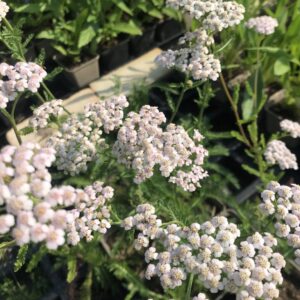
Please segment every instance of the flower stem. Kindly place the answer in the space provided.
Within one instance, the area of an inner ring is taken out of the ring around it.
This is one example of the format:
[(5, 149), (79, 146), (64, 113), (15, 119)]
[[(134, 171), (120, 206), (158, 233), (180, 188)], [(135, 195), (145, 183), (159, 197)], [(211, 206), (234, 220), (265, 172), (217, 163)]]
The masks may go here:
[(185, 300), (190, 300), (191, 298), (191, 294), (194, 277), (194, 274), (190, 274), (188, 283), (187, 290), (185, 297)]
[(12, 126), (13, 129), (16, 137), (19, 144), (20, 145), (22, 144), (22, 140), (19, 132), (17, 128), (16, 123), (14, 119), (5, 109), (1, 109), (1, 111), (3, 114), (8, 120)]
[(244, 143), (250, 148), (251, 148), (251, 144), (247, 137), (243, 128), (241, 124), (241, 120), (237, 107), (234, 103), (234, 101), (229, 91), (222, 73), (220, 73), (220, 79), (222, 86), (229, 101), (235, 116), (240, 133), (242, 136), (244, 140)]

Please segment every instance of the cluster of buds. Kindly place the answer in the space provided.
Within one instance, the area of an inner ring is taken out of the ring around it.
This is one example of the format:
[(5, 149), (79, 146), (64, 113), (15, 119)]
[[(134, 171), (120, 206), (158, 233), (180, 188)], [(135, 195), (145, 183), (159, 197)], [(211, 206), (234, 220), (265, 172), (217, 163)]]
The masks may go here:
[(44, 128), (48, 127), (50, 122), (53, 121), (51, 118), (54, 119), (60, 116), (63, 112), (63, 100), (54, 99), (54, 100), (45, 103), (40, 106), (33, 111), (33, 116), (31, 117), (29, 122), (32, 127), (36, 130), (44, 129)]
[[(202, 224), (194, 223), (187, 227), (181, 227), (175, 224), (169, 224), (165, 229), (162, 222), (155, 213), (155, 208), (149, 204), (142, 204), (137, 207), (137, 214), (123, 219), (122, 226), (127, 230), (134, 228), (139, 232), (133, 246), (138, 250), (145, 248), (145, 260), (148, 264), (144, 277), (149, 280), (155, 276), (159, 276), (162, 287), (173, 289), (181, 285), (186, 279), (189, 274), (194, 274), (212, 294), (224, 290), (236, 294), (238, 299), (275, 299), (279, 293), (277, 286), (282, 283), (281, 269), (285, 266), (285, 260), (279, 253), (273, 252), (273, 247), (277, 245), (277, 240), (271, 235), (266, 232), (263, 236), (258, 232), (237, 244), (237, 240), (240, 235), (240, 231), (235, 224), (231, 223), (224, 216), (217, 216)], [(203, 294), (199, 294), (195, 299), (205, 299)]]
[(5, 18), (9, 10), (9, 6), (3, 1), (0, 1), (0, 23), (4, 17)]
[(159, 170), (163, 176), (169, 178), (169, 181), (176, 184), (187, 191), (195, 191), (200, 185), (200, 180), (208, 176), (206, 171), (202, 167), (205, 158), (208, 154), (207, 150), (200, 144), (202, 137), (200, 133), (196, 130), (194, 134), (194, 139), (190, 138), (188, 134), (183, 127), (173, 124), (169, 124), (164, 131), (162, 126), (166, 121), (165, 115), (156, 108), (147, 105), (142, 107), (139, 113), (131, 112), (128, 115), (118, 133), (117, 140), (113, 147), (113, 153), (117, 158), (119, 163), (125, 164), (128, 168), (132, 168), (136, 172), (135, 179), (135, 183), (140, 183), (153, 176), (155, 166), (159, 166)]
[(44, 242), (48, 249), (55, 250), (66, 242), (75, 245), (83, 238), (91, 241), (94, 232), (105, 233), (110, 226), (109, 219), (109, 210), (105, 202), (113, 197), (113, 189), (109, 187), (103, 187), (103, 183), (97, 182), (83, 190), (68, 186), (52, 187), (50, 174), (48, 169), (55, 160), (55, 151), (50, 148), (41, 148), (38, 144), (26, 143), (18, 147), (6, 146), (0, 151), (0, 204), (4, 212), (0, 216), (0, 234), (10, 233), (18, 245), (23, 245), (31, 242), (35, 243)]
[(296, 263), (300, 266), (300, 185), (294, 185), (290, 186), (281, 185), (277, 182), (271, 182), (267, 187), (261, 194), (263, 202), (260, 206), (261, 211), (266, 215), (270, 216), (274, 216), (276, 219), (275, 227), (277, 236), (286, 239), (288, 243), (292, 248), (296, 249), (295, 253), (296, 259)]
[(213, 38), (208, 35), (206, 31), (201, 29), (194, 32), (190, 32), (186, 33), (184, 37), (179, 40), (179, 44), (181, 45), (181, 48), (177, 50), (168, 50), (160, 54), (156, 59), (156, 63), (167, 68), (176, 68), (183, 72), (190, 73), (195, 80), (204, 80), (210, 79), (215, 81), (219, 76), (220, 71), (221, 73), (221, 65), (219, 60), (215, 58), (213, 54), (210, 53), (208, 47), (214, 43)]
[(280, 122), (280, 124), (281, 130), (287, 133), (293, 138), (300, 138), (300, 124), (298, 122), (294, 122), (290, 120), (286, 119), (285, 119)]
[(122, 124), (123, 114), (123, 110), (129, 105), (125, 96), (118, 96), (93, 104), (87, 105), (85, 108), (84, 113), (77, 115), (71, 115), (61, 127), (59, 131), (53, 136), (48, 139), (47, 145), (54, 147), (56, 151), (56, 165), (58, 169), (72, 175), (86, 171), (88, 167), (88, 163), (95, 159), (97, 152), (97, 150), (105, 147), (105, 141), (102, 129), (107, 133), (116, 129)]
[(247, 21), (246, 26), (248, 28), (253, 29), (258, 33), (264, 35), (270, 35), (274, 33), (275, 31), (275, 29), (278, 25), (278, 21), (275, 19), (269, 16), (259, 16), (261, 17), (251, 18)]
[(23, 92), (27, 90), (33, 93), (37, 92), (43, 79), (45, 78), (47, 74), (45, 70), (38, 65), (32, 62), (27, 63), (25, 62), (18, 62), (15, 66), (9, 65), (6, 63), (0, 63), (0, 75), (4, 77), (0, 81), (0, 108), (6, 108), (8, 101), (14, 101), (18, 93)]
[(277, 140), (273, 140), (268, 143), (266, 149), (264, 153), (264, 156), (267, 162), (271, 165), (278, 164), (281, 170), (292, 169), (296, 170), (298, 169), (298, 165), (296, 156), (287, 148), (285, 143), (282, 141)]
[(203, 29), (210, 31), (222, 31), (223, 29), (237, 25), (243, 20), (244, 16), (245, 10), (244, 6), (234, 1), (212, 0), (189, 0), (185, 1), (179, 0), (167, 0), (167, 5), (176, 9), (182, 10), (193, 18), (203, 22)]
[(156, 59), (157, 63), (167, 68), (176, 68), (191, 75), (196, 80), (201, 80), (205, 81), (209, 79), (214, 81), (218, 79), (221, 69), (220, 61), (214, 57), (209, 48), (214, 43), (213, 34), (229, 27), (237, 25), (243, 20), (245, 10), (243, 6), (233, 1), (213, 0), (206, 1), (196, 0), (181, 1), (175, 0), (167, 0), (167, 5), (177, 9), (181, 9), (193, 18), (202, 21), (202, 28), (193, 32), (189, 32), (179, 41), (180, 49), (176, 50), (170, 50), (163, 52)]

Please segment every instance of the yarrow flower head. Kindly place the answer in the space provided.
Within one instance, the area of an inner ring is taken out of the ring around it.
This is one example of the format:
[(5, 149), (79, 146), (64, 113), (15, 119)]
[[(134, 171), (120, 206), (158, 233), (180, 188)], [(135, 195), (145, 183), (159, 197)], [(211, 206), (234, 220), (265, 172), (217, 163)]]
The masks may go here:
[(118, 133), (117, 140), (113, 147), (113, 153), (117, 158), (119, 163), (125, 164), (128, 168), (132, 168), (136, 172), (135, 179), (135, 183), (140, 183), (153, 176), (154, 167), (158, 166), (161, 173), (164, 177), (168, 177), (170, 182), (177, 184), (187, 191), (195, 191), (197, 187), (200, 187), (200, 180), (209, 175), (202, 167), (204, 160), (208, 153), (200, 143), (202, 137), (197, 130), (194, 135), (194, 141), (182, 127), (174, 124), (169, 124), (164, 131), (162, 126), (166, 121), (165, 115), (156, 108), (147, 105), (142, 107), (139, 113), (131, 112), (128, 115)]
[(1, 209), (7, 212), (0, 214), (0, 234), (6, 234), (10, 233), (19, 246), (31, 242), (35, 243), (44, 242), (47, 248), (55, 250), (66, 242), (75, 246), (83, 237), (89, 242), (93, 237), (93, 232), (105, 233), (110, 226), (109, 220), (110, 216), (109, 209), (106, 203), (113, 195), (113, 189), (109, 187), (104, 187), (102, 182), (97, 182), (83, 190), (68, 186), (52, 187), (50, 174), (48, 169), (55, 160), (55, 151), (50, 148), (41, 148), (38, 144), (26, 143), (18, 147), (6, 146), (0, 151), (0, 201)]
[(88, 105), (85, 108), (84, 113), (77, 115), (71, 115), (56, 134), (48, 139), (47, 145), (55, 147), (56, 153), (56, 165), (58, 169), (63, 171), (72, 175), (86, 171), (89, 163), (96, 157), (97, 149), (106, 147), (105, 140), (103, 136), (103, 132), (108, 133), (118, 128), (122, 123), (124, 113), (123, 110), (128, 106), (128, 102), (125, 96), (118, 96), (96, 103)]
[(181, 9), (193, 18), (202, 21), (201, 29), (191, 32), (187, 32), (179, 41), (180, 49), (176, 50), (169, 50), (161, 53), (156, 59), (157, 64), (169, 68), (176, 68), (191, 75), (196, 80), (201, 80), (205, 81), (209, 79), (216, 81), (221, 71), (221, 66), (220, 62), (210, 51), (209, 46), (214, 44), (213, 33), (221, 31), (226, 28), (239, 24), (243, 18), (245, 10), (243, 6), (233, 1), (212, 0), (207, 1), (195, 0), (182, 1), (174, 0), (168, 0), (167, 5), (177, 9)]
[(32, 62), (18, 62), (15, 66), (9, 65), (6, 63), (0, 63), (0, 75), (4, 77), (0, 81), (0, 108), (6, 108), (8, 102), (14, 100), (19, 92), (24, 92), (26, 89), (35, 94), (39, 88), (42, 81), (47, 75), (46, 71), (38, 65)]
[(213, 38), (208, 36), (207, 32), (204, 30), (198, 30), (198, 31), (186, 33), (184, 37), (179, 40), (179, 44), (183, 47), (178, 50), (168, 50), (161, 53), (155, 60), (158, 65), (168, 68), (176, 68), (183, 72), (189, 73), (196, 80), (203, 80), (205, 81), (209, 79), (213, 80), (217, 80), (221, 71), (221, 65), (219, 60), (215, 58), (213, 54), (209, 53), (208, 46), (214, 43)]
[[(148, 265), (144, 277), (149, 280), (155, 276), (159, 277), (162, 287), (173, 289), (181, 285), (185, 281), (189, 274), (193, 274), (199, 278), (205, 288), (214, 293), (224, 290), (237, 294), (237, 299), (272, 299), (277, 297), (273, 296), (279, 293), (277, 286), (282, 283), (281, 269), (285, 266), (285, 260), (280, 254), (272, 251), (277, 242), (275, 238), (269, 234), (262, 235), (258, 232), (238, 244), (236, 242), (241, 233), (236, 225), (228, 221), (225, 217), (217, 216), (202, 224), (194, 223), (187, 227), (181, 227), (175, 224), (171, 224), (164, 228), (162, 221), (158, 218), (152, 205), (148, 204), (141, 204), (136, 208), (137, 214), (124, 219), (121, 225), (127, 230), (134, 228), (139, 232), (133, 246), (138, 250), (146, 249), (145, 254), (145, 260)], [(198, 300), (207, 299), (205, 295), (201, 293), (192, 299)]]
[(208, 0), (204, 1), (200, 0), (189, 0), (185, 1), (179, 0), (167, 0), (167, 5), (174, 8), (178, 10), (182, 10), (193, 18), (203, 21), (203, 25), (204, 29), (212, 31), (221, 31), (226, 28), (237, 25), (243, 20), (244, 16), (245, 10), (244, 6), (234, 1), (212, 0)]
[(296, 249), (295, 254), (296, 258), (295, 262), (300, 266), (300, 186), (295, 184), (290, 187), (289, 186), (281, 185), (277, 182), (271, 182), (264, 191), (263, 191), (261, 195), (263, 202), (260, 206), (261, 211), (266, 215), (271, 216), (275, 216), (277, 222), (274, 224), (276, 231), (276, 235), (287, 240), (288, 244), (293, 248)]
[(280, 122), (280, 126), (282, 130), (283, 131), (289, 134), (291, 137), (296, 138), (300, 138), (300, 124), (298, 122), (294, 122), (290, 120), (286, 119), (285, 119)]
[(282, 170), (289, 169), (293, 169), (297, 170), (298, 168), (297, 159), (295, 155), (287, 148), (284, 142), (277, 140), (273, 140), (267, 144), (267, 147), (264, 154), (266, 160), (270, 165), (278, 164), (279, 166)]
[(259, 16), (261, 17), (251, 18), (249, 19), (246, 24), (246, 27), (253, 29), (258, 33), (264, 35), (270, 35), (274, 33), (275, 31), (275, 29), (278, 25), (278, 21), (275, 19), (269, 16)]
[(35, 130), (39, 130), (48, 127), (50, 122), (50, 118), (56, 118), (60, 116), (63, 112), (63, 101), (61, 100), (55, 99), (41, 105), (33, 111), (33, 115), (30, 119), (30, 124)]
[(0, 23), (4, 17), (5, 18), (9, 10), (9, 6), (3, 1), (0, 1)]

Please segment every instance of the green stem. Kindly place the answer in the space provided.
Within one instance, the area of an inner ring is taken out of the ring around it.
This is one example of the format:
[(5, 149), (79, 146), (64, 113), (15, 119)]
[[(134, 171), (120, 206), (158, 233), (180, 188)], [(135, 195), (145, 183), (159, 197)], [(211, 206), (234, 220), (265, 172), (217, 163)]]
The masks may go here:
[(194, 277), (194, 274), (191, 274), (189, 277), (189, 279), (187, 288), (186, 297), (185, 295), (185, 300), (190, 300), (191, 298), (191, 294)]
[(189, 88), (187, 84), (188, 78), (187, 74), (185, 77), (184, 84), (180, 93), (179, 98), (176, 105), (174, 112), (173, 112), (171, 117), (168, 123), (169, 123), (169, 124), (173, 122), (177, 114), (181, 104), (183, 100), (184, 94), (185, 94), (187, 90), (189, 90), (190, 86)]
[(19, 144), (20, 145), (22, 144), (22, 140), (16, 125), (16, 123), (14, 119), (5, 109), (1, 109), (1, 111), (3, 114), (8, 120), (12, 126), (13, 129), (16, 137)]
[(174, 120), (177, 114), (181, 104), (183, 100), (184, 95), (186, 91), (186, 88), (182, 88), (180, 95), (178, 100), (174, 111), (169, 121), (169, 123), (172, 123)]
[(20, 94), (18, 95), (17, 96), (13, 103), (11, 114), (11, 115), (15, 120), (15, 112), (17, 104), (20, 99), (21, 94), (20, 96)]
[(53, 94), (44, 82), (41, 83), (41, 84), (47, 93), (48, 95), (52, 100), (56, 98), (55, 97)]
[(258, 84), (259, 67), (260, 65), (260, 52), (259, 47), (260, 49), (260, 41), (258, 41), (257, 49), (256, 54), (256, 63), (255, 78), (254, 85), (253, 102), (253, 109), (256, 110), (257, 106), (258, 98), (257, 100)]
[(40, 103), (45, 103), (46, 102), (42, 96), (38, 91), (36, 94), (37, 98), (42, 102)]
[(235, 116), (240, 133), (242, 136), (244, 140), (244, 143), (250, 148), (251, 148), (251, 144), (247, 137), (243, 128), (241, 124), (241, 120), (237, 107), (234, 103), (234, 101), (229, 91), (222, 73), (220, 73), (220, 80), (226, 95), (228, 100), (229, 100), (231, 106)]

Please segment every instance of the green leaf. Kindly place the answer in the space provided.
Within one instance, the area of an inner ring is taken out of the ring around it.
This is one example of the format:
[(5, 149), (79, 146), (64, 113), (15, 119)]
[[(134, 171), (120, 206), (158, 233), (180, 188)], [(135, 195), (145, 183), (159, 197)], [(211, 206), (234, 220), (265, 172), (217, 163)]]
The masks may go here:
[(242, 111), (243, 119), (247, 120), (248, 119), (251, 117), (253, 110), (253, 99), (249, 98), (247, 98), (247, 99), (243, 101), (242, 106)]
[(113, 0), (113, 1), (118, 7), (119, 8), (126, 13), (132, 16), (133, 16), (133, 11), (128, 7), (124, 1), (118, 0)]
[(17, 7), (13, 10), (16, 12), (21, 13), (40, 13), (44, 11), (46, 6), (46, 4), (44, 3), (28, 3), (30, 4), (25, 4)]
[(112, 29), (117, 32), (120, 33), (126, 33), (132, 35), (142, 35), (142, 32), (140, 28), (131, 20), (127, 23), (123, 22), (118, 23), (114, 25), (113, 25)]
[(43, 30), (45, 31), (41, 31), (36, 37), (38, 39), (55, 39), (55, 35), (54, 31), (50, 30)]
[(11, 240), (13, 241), (4, 242), (0, 243), (0, 249), (4, 249), (9, 248), (15, 245), (16, 244), (15, 240)]
[(67, 278), (67, 282), (70, 283), (74, 280), (77, 274), (77, 262), (75, 257), (71, 257), (69, 258), (68, 259), (67, 265), (68, 271)]
[(78, 48), (81, 48), (85, 46), (91, 42), (96, 35), (96, 31), (94, 27), (90, 25), (89, 26), (82, 30), (79, 37), (78, 44)]
[(41, 246), (31, 257), (26, 269), (26, 272), (30, 272), (37, 267), (38, 264), (46, 254), (47, 252), (47, 248), (45, 246)]
[(27, 251), (28, 251), (28, 245), (23, 245), (25, 246), (21, 246), (19, 249), (16, 260), (14, 266), (14, 272), (16, 272), (20, 270), (25, 263)]
[(250, 174), (256, 176), (256, 177), (260, 177), (260, 175), (258, 171), (251, 167), (247, 165), (243, 164), (242, 167), (242, 168)]
[(257, 123), (255, 120), (254, 122), (247, 126), (248, 131), (250, 135), (250, 137), (253, 143), (256, 144), (258, 140), (258, 132)]
[(30, 133), (34, 132), (34, 131), (33, 127), (30, 127), (28, 126), (23, 128), (19, 131), (20, 135), (26, 136), (25, 135), (31, 134)]
[(91, 300), (92, 298), (92, 282), (93, 284), (92, 275), (92, 270), (89, 270), (88, 274), (82, 285), (80, 289), (80, 300)]
[(277, 76), (281, 76), (289, 72), (290, 70), (290, 60), (288, 56), (280, 56), (276, 61), (274, 65), (274, 74)]
[(233, 137), (240, 141), (244, 143), (245, 141), (243, 136), (237, 131), (231, 131), (231, 133), (232, 137)]
[(277, 47), (253, 47), (251, 48), (247, 48), (247, 50), (252, 51), (256, 51), (258, 50), (269, 53), (273, 53), (274, 54), (280, 51), (281, 51), (281, 49)]

